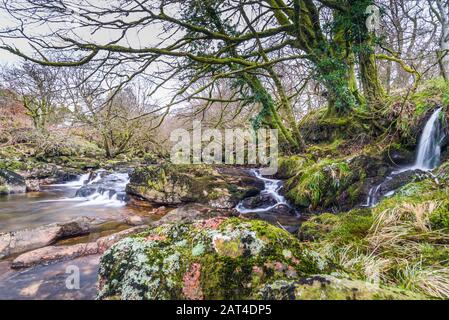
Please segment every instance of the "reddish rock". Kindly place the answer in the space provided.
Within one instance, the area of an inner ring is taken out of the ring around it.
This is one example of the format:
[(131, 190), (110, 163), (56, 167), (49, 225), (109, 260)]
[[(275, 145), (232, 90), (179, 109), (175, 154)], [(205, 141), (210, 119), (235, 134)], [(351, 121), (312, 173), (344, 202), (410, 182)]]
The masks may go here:
[(20, 268), (25, 268), (43, 264), (48, 264), (52, 262), (64, 260), (70, 260), (82, 256), (97, 254), (98, 252), (98, 245), (95, 243), (88, 243), (86, 244), (80, 244), (69, 246), (51, 246), (43, 248), (38, 249), (21, 255), (14, 260), (11, 265), (11, 268), (17, 269)]
[(151, 235), (147, 237), (146, 236), (146, 241), (165, 241), (167, 238), (165, 236), (159, 235)]
[(225, 220), (226, 222), (226, 217), (217, 217), (197, 222), (195, 225), (197, 228), (204, 229), (204, 228), (216, 230)]
[(201, 265), (198, 263), (193, 263), (190, 268), (188, 272), (184, 274), (183, 279), (183, 287), (182, 292), (186, 299), (193, 300), (203, 300), (204, 296), (201, 287), (200, 279), (201, 275)]

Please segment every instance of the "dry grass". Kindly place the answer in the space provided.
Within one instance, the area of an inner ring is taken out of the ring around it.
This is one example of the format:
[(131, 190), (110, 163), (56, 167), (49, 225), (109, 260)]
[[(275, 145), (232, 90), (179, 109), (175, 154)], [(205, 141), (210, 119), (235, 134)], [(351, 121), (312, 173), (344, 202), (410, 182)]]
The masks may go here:
[(446, 246), (449, 242), (449, 235), (438, 230), (432, 230), (429, 221), (430, 214), (439, 208), (439, 203), (435, 201), (428, 201), (418, 204), (403, 203), (392, 209), (388, 209), (378, 213), (368, 234), (360, 243), (337, 246), (330, 241), (324, 245), (320, 244), (321, 253), (334, 261), (350, 274), (356, 277), (368, 281), (393, 286), (399, 286), (433, 298), (449, 298), (449, 269), (443, 266), (425, 265), (422, 261), (423, 249), (424, 245), (433, 246)]

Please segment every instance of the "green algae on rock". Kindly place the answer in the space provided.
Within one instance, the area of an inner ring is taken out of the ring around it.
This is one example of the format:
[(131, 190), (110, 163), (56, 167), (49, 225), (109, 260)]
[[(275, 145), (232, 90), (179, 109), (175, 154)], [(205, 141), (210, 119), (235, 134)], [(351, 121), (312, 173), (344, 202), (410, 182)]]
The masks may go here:
[(279, 280), (293, 280), (299, 277), (329, 272), (330, 265), (300, 243), (297, 239), (287, 232), (261, 221), (254, 221), (231, 218), (216, 217), (211, 219), (185, 224), (170, 224), (162, 225), (137, 236), (122, 240), (106, 252), (102, 258), (99, 271), (100, 281), (98, 299), (249, 299), (267, 282)]
[(246, 176), (239, 177), (226, 174), (221, 174), (216, 168), (206, 165), (177, 165), (166, 164), (162, 165), (152, 165), (136, 169), (130, 178), (130, 182), (127, 187), (127, 192), (132, 195), (142, 198), (153, 203), (167, 205), (177, 205), (183, 203), (195, 202), (209, 205), (215, 208), (224, 209), (230, 209), (236, 206), (242, 198), (258, 194), (260, 189), (263, 189), (263, 183), (252, 177)]

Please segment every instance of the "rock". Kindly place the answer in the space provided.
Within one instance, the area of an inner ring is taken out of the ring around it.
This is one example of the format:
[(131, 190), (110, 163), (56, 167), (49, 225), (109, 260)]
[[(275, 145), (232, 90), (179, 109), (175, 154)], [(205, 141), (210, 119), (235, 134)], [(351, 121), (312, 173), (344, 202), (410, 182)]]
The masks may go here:
[(154, 226), (158, 226), (163, 224), (172, 223), (191, 223), (197, 221), (225, 215), (231, 215), (235, 214), (231, 211), (219, 211), (215, 209), (201, 204), (194, 203), (182, 206), (171, 211), (164, 216), (159, 220), (151, 224)]
[(266, 221), (274, 226), (279, 227), (289, 232), (294, 234), (298, 231), (301, 224), (303, 220), (301, 217), (286, 215), (278, 215), (268, 212), (258, 212), (252, 213), (244, 214), (244, 217), (250, 219), (256, 219)]
[(0, 195), (2, 194), (6, 194), (25, 193), (26, 191), (26, 186), (25, 179), (21, 176), (11, 171), (3, 169), (0, 169)]
[(387, 150), (384, 154), (384, 160), (387, 162), (393, 164), (391, 165), (402, 166), (409, 165), (413, 163), (415, 159), (415, 154), (414, 152), (404, 148), (396, 147), (392, 146), (391, 148), (387, 149)]
[(249, 209), (261, 208), (261, 209), (270, 207), (276, 204), (276, 200), (272, 197), (266, 194), (262, 194), (257, 196), (244, 199), (242, 202), (244, 208)]
[(96, 193), (98, 187), (93, 185), (86, 185), (84, 186), (83, 186), (79, 189), (77, 191), (75, 196), (78, 197), (82, 197), (86, 198)]
[(135, 226), (147, 224), (151, 221), (151, 218), (147, 216), (135, 215), (128, 215), (130, 216), (126, 216), (125, 219), (126, 224)]
[(368, 282), (339, 278), (328, 275), (315, 275), (315, 276), (303, 278), (293, 281), (280, 280), (264, 285), (254, 298), (265, 300), (419, 300), (423, 298), (412, 292), (395, 288), (384, 288)]
[(253, 297), (265, 284), (278, 279), (292, 280), (305, 276), (327, 271), (329, 266), (316, 255), (303, 248), (298, 240), (287, 232), (260, 221), (251, 221), (234, 218), (216, 217), (192, 223), (164, 224), (139, 235), (121, 240), (105, 252), (101, 260), (99, 271), (99, 299), (243, 299)]
[(396, 190), (409, 183), (415, 181), (420, 181), (426, 178), (430, 177), (426, 172), (419, 170), (414, 170), (410, 171), (407, 171), (392, 175), (387, 179), (383, 182), (378, 192), (383, 195), (391, 191)]
[(38, 180), (26, 180), (26, 191), (29, 192), (39, 192), (40, 190), (40, 185)]
[(124, 238), (129, 236), (143, 231), (147, 229), (149, 227), (147, 226), (135, 226), (137, 227), (130, 228), (114, 234), (99, 238), (96, 242), (98, 246), (98, 251), (99, 253), (103, 253), (113, 245), (117, 242)]
[(42, 248), (25, 253), (14, 259), (11, 265), (11, 268), (15, 269), (32, 267), (37, 265), (46, 264), (57, 261), (74, 259), (81, 256), (96, 254), (98, 253), (98, 245), (95, 243), (89, 243), (85, 244), (83, 243), (70, 246), (51, 246)]
[(81, 218), (70, 222), (57, 224), (52, 224), (32, 229), (27, 229), (4, 233), (0, 233), (0, 259), (11, 255), (16, 254), (47, 246), (55, 242), (59, 239), (80, 235), (87, 234), (91, 227), (91, 220), (87, 218)]
[(10, 267), (15, 269), (33, 267), (33, 266), (49, 264), (55, 262), (69, 260), (88, 255), (100, 254), (104, 252), (115, 243), (123, 238), (142, 231), (148, 227), (135, 227), (107, 236), (99, 238), (96, 242), (78, 244), (66, 246), (50, 246), (31, 251), (23, 254), (14, 259)]
[(241, 199), (247, 197), (256, 195), (263, 187), (263, 182), (258, 182), (256, 178), (241, 170), (230, 168), (220, 169), (205, 165), (177, 165), (166, 164), (162, 165), (152, 165), (137, 169), (130, 175), (130, 182), (127, 186), (126, 191), (129, 194), (159, 205), (176, 205), (193, 202), (206, 204), (213, 207), (221, 209), (230, 209), (236, 206)]
[(77, 170), (69, 169), (65, 169), (60, 166), (53, 164), (39, 163), (31, 169), (20, 173), (28, 180), (33, 181), (33, 180), (42, 185), (43, 184), (63, 183), (77, 180), (82, 172)]

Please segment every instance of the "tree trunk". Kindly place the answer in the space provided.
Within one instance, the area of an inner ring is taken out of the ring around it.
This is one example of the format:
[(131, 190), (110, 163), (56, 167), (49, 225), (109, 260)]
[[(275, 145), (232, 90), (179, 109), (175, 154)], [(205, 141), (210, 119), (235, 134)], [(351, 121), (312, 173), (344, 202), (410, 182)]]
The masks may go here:
[(372, 110), (376, 110), (380, 109), (383, 105), (384, 95), (383, 89), (379, 78), (375, 55), (371, 52), (366, 52), (369, 50), (362, 50), (359, 53), (359, 61), (360, 75), (364, 93), (368, 107)]

